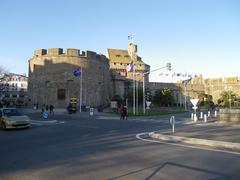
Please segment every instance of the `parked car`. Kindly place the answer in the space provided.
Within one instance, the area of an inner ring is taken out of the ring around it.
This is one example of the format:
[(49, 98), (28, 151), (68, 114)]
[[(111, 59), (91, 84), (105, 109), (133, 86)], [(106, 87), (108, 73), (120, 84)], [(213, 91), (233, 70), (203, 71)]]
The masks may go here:
[(9, 129), (22, 128), (26, 128), (30, 127), (30, 120), (28, 116), (24, 115), (23, 115), (15, 108), (1, 108), (0, 111), (0, 126), (4, 129)]

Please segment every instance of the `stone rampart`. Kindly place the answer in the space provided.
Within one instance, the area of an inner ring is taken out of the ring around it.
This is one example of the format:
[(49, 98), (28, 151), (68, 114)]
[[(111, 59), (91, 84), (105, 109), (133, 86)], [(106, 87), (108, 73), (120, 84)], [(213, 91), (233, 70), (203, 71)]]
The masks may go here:
[(230, 122), (240, 122), (240, 109), (220, 109), (219, 112), (219, 116), (221, 121)]
[(88, 106), (92, 106), (96, 107), (101, 105), (104, 106), (108, 105), (112, 93), (109, 67), (108, 60), (105, 56), (91, 51), (82, 52), (78, 49), (73, 49), (69, 48), (64, 51), (60, 48), (51, 48), (47, 50), (45, 49), (36, 50), (33, 57), (29, 61), (29, 72), (28, 91), (31, 105), (38, 103), (40, 107), (43, 104), (52, 104), (56, 107), (61, 108), (66, 108), (71, 97), (77, 97), (79, 106), (80, 92), (80, 77), (74, 77), (73, 72), (79, 68), (82, 67), (82, 104)]

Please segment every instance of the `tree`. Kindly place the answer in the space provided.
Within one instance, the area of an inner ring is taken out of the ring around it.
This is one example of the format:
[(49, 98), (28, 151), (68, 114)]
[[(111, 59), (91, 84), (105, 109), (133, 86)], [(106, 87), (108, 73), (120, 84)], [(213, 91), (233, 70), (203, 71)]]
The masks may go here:
[(120, 107), (120, 105), (124, 103), (124, 100), (120, 97), (122, 96), (115, 94), (117, 95), (113, 95), (115, 96), (110, 100), (115, 101), (117, 101), (118, 107)]
[(221, 94), (219, 99), (218, 100), (218, 104), (221, 106), (225, 107), (229, 107), (231, 102), (232, 105), (232, 102), (239, 100), (238, 99), (237, 95), (232, 91), (223, 91)]
[(0, 66), (0, 76), (4, 75), (5, 73), (9, 73), (8, 72), (4, 67)]
[(174, 99), (172, 95), (172, 90), (168, 88), (165, 88), (161, 89), (155, 92), (155, 94), (153, 98), (153, 102), (156, 104), (160, 105), (161, 106), (168, 106), (172, 104), (174, 104)]
[(8, 82), (10, 79), (9, 75), (6, 73), (8, 73), (6, 69), (1, 66), (0, 67), (0, 100), (2, 101), (3, 96), (5, 96), (5, 93), (9, 85)]
[(211, 107), (213, 107), (214, 106), (214, 102), (212, 100), (212, 96), (208, 94), (203, 93), (199, 93), (198, 96), (200, 106)]

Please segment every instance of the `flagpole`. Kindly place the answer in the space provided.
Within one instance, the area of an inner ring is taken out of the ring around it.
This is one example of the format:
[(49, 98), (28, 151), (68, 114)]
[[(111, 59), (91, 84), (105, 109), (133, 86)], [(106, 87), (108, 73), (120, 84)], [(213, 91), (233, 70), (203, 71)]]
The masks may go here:
[(134, 68), (135, 64), (135, 60), (134, 59), (133, 70), (133, 113), (135, 116), (135, 66)]
[(145, 75), (143, 72), (142, 76), (143, 80), (143, 113), (145, 116)]
[(136, 113), (138, 116), (138, 80), (136, 76)]
[(185, 111), (187, 111), (186, 101), (186, 97), (187, 95), (186, 94), (187, 84), (185, 84), (185, 95), (184, 99)]
[(80, 93), (79, 100), (80, 104), (79, 102), (80, 108), (79, 110), (81, 114), (82, 110), (82, 78), (83, 74), (82, 65), (81, 67), (81, 71), (80, 84)]
[[(136, 88), (135, 73), (135, 66), (136, 60), (135, 56), (136, 56), (135, 52), (132, 52), (131, 54), (133, 62), (133, 115), (137, 114), (136, 113), (136, 108), (135, 110), (136, 106), (136, 91), (135, 93)], [(133, 36), (132, 34), (129, 36), (131, 40), (131, 44), (133, 44)]]

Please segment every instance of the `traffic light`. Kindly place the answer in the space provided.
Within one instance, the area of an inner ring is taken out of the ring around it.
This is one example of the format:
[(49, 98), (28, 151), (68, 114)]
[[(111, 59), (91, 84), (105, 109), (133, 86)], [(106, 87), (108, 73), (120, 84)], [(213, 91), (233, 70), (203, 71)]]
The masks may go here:
[(171, 63), (167, 63), (166, 66), (168, 71), (171, 71)]

